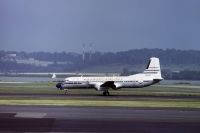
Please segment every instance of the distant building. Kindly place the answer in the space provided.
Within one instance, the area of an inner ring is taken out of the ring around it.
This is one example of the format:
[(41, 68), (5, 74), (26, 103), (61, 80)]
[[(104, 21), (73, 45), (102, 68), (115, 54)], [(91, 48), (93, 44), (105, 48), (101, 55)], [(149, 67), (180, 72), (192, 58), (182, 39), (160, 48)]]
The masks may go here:
[(14, 58), (18, 57), (17, 56), (16, 54), (8, 54), (7, 57)]
[(17, 57), (17, 55), (15, 54), (6, 54), (5, 56), (0, 59), (3, 61), (15, 61)]

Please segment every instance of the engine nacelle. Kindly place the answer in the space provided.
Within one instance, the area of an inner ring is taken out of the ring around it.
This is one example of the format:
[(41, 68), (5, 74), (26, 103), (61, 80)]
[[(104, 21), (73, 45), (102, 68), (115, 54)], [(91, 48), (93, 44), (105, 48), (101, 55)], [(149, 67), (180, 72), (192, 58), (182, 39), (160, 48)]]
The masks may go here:
[(63, 83), (57, 83), (56, 86), (58, 89), (63, 90), (64, 88), (62, 86)]
[(112, 89), (117, 90), (121, 88), (122, 86), (122, 85), (118, 83), (114, 83), (114, 87), (113, 85)]
[(114, 84), (109, 86), (102, 86), (102, 85), (100, 82), (99, 84), (95, 84), (95, 86), (94, 86), (97, 91), (104, 91), (109, 89), (110, 88), (114, 89), (115, 90), (119, 89), (123, 86), (121, 84), (117, 83)]
[(103, 84), (95, 84), (95, 86), (94, 86), (97, 91), (104, 91), (109, 89), (109, 87), (104, 87), (100, 86)]

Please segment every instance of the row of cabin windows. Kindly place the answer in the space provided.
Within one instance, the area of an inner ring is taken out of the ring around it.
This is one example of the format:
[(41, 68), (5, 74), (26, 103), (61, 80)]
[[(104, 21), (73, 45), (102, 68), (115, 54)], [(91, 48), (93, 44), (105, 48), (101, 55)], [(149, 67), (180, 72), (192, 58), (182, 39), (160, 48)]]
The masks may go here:
[[(78, 82), (74, 81), (74, 83), (72, 80), (71, 82), (67, 82), (64, 84), (82, 84), (82, 82)], [(139, 82), (137, 81), (115, 81), (118, 82)], [(100, 82), (98, 81), (92, 81), (95, 82)], [(145, 82), (150, 82), (148, 81), (142, 81)]]
[[(83, 84), (80, 82), (66, 82), (66, 84)], [(115, 81), (118, 82), (139, 82), (137, 81)], [(98, 81), (92, 81), (95, 82), (100, 82)], [(145, 82), (149, 82), (147, 81), (142, 81)]]
[(81, 84), (81, 82), (67, 82), (64, 84)]

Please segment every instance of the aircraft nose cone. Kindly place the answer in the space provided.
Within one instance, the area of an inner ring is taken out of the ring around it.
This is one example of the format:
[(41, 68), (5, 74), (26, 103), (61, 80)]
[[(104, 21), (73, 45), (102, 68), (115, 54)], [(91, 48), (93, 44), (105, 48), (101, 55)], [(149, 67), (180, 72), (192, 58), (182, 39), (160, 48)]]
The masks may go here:
[(57, 88), (61, 89), (61, 84), (63, 83), (57, 83), (56, 86)]

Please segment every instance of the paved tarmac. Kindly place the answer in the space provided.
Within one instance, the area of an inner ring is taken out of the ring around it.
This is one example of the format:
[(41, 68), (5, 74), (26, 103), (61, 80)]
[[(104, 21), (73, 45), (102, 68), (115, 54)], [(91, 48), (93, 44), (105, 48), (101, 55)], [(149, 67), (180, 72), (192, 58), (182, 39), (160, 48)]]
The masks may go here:
[(0, 132), (96, 132), (94, 133), (111, 132), (115, 133), (118, 132), (143, 133), (200, 133), (200, 109), (181, 109), (153, 109), (135, 108), (101, 107), (85, 107), (51, 106), (5, 106), (1, 105), (0, 108)]

